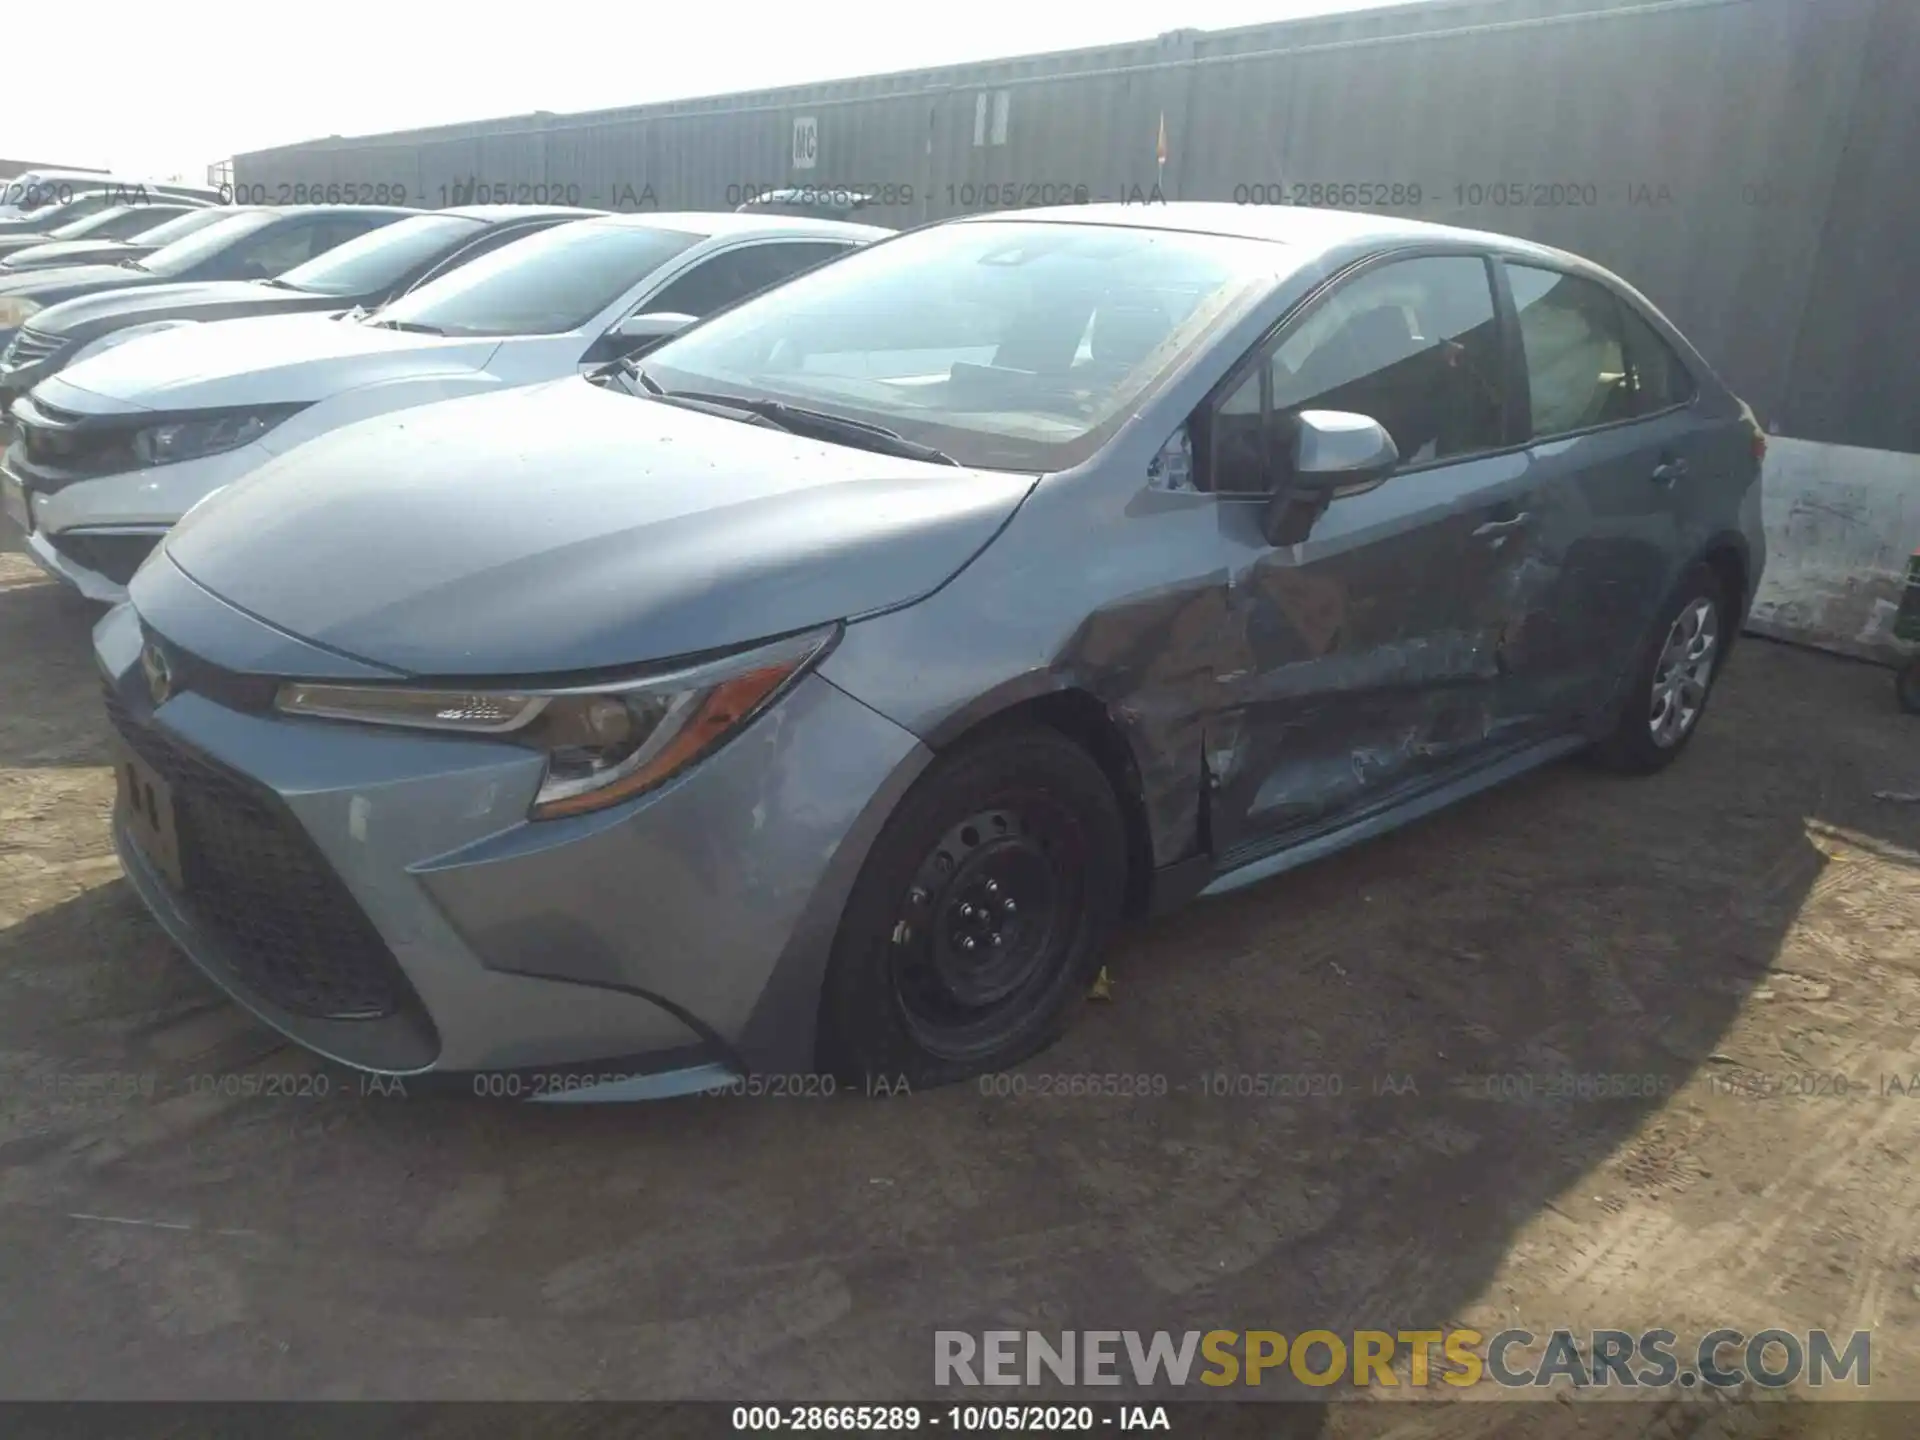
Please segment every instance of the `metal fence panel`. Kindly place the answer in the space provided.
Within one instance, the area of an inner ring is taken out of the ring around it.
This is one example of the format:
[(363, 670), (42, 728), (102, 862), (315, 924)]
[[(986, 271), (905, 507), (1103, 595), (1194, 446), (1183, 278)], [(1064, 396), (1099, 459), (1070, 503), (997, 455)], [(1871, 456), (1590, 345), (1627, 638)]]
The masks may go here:
[(422, 204), (455, 203), (467, 183), (492, 187), (481, 198), (521, 198), (524, 187), (610, 209), (730, 209), (757, 187), (861, 185), (883, 192), (873, 220), (896, 227), (973, 211), (1085, 200), (1204, 199), (1378, 209), (1533, 238), (1581, 253), (1621, 273), (1671, 315), (1763, 417), (1804, 435), (1920, 450), (1919, 361), (1903, 320), (1920, 302), (1911, 246), (1920, 194), (1908, 177), (1920, 130), (1920, 8), (1910, 0), (1437, 0), (1427, 4), (1214, 32), (1177, 31), (1151, 41), (568, 116), (544, 115), (299, 146), (235, 157), (238, 182), (398, 183)]

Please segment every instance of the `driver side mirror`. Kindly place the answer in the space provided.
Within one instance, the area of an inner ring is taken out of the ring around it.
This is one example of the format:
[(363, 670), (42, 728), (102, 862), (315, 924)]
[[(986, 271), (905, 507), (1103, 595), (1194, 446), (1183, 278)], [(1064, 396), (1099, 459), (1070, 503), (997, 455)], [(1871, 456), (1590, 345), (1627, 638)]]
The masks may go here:
[(624, 356), (634, 356), (652, 348), (679, 331), (694, 323), (697, 317), (679, 312), (646, 312), (627, 317), (613, 328), (609, 335), (621, 346), (618, 353)]
[(1262, 528), (1266, 539), (1276, 545), (1301, 543), (1333, 499), (1369, 491), (1383, 482), (1400, 463), (1397, 445), (1383, 426), (1371, 417), (1350, 412), (1307, 410), (1295, 415), (1290, 479), (1276, 488), (1263, 513)]
[(637, 358), (694, 322), (698, 317), (676, 312), (646, 312), (628, 316), (599, 337), (582, 358), (583, 364), (602, 364), (625, 358)]

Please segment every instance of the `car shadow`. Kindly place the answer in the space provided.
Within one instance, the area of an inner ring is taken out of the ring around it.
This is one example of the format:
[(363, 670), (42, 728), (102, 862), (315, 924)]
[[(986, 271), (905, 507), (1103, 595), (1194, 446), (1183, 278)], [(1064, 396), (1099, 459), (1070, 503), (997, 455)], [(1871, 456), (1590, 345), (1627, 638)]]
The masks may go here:
[[(150, 1096), (49, 1113), (0, 1150), (0, 1187), (95, 1215), (156, 1215), (240, 1241), (205, 1240), (187, 1292), (172, 1253), (45, 1222), (37, 1293), (0, 1320), (0, 1388), (13, 1395), (381, 1397), (1084, 1401), (1096, 1393), (1049, 1383), (1009, 1391), (934, 1387), (935, 1330), (1319, 1330), (1488, 1328), (1501, 1303), (1488, 1289), (1516, 1245), (1563, 1247), (1571, 1269), (1635, 1247), (1635, 1197), (1705, 1183), (1684, 1146), (1647, 1147), (1682, 1088), (1726, 1060), (1720, 1049), (1842, 847), (1874, 847), (1908, 866), (1920, 850), (1920, 809), (1873, 800), (1874, 790), (1916, 788), (1893, 741), (1902, 717), (1873, 713), (1827, 660), (1750, 644), (1735, 656), (1697, 746), (1665, 776), (1629, 782), (1566, 763), (1330, 860), (1138, 928), (1115, 949), (1111, 990), (1057, 1046), (1010, 1074), (921, 1094), (699, 1097), (642, 1107), (545, 1107), (367, 1092), (224, 1005), (147, 923), (121, 881), (38, 910), (0, 934), (1, 1048), (44, 1068), (154, 1075)], [(1302, 1400), (1206, 1433), (1345, 1434), (1326, 1393), (1270, 1372), (1258, 1389), (1117, 1385), (1099, 1400)], [(326, 1097), (219, 1093), (194, 1076), (328, 1074)], [(1537, 1434), (1554, 1409), (1489, 1412), (1486, 1433)], [(1578, 1314), (1576, 1324), (1662, 1323), (1659, 1316)], [(165, 1295), (180, 1313), (171, 1329), (146, 1322)], [(106, 1378), (74, 1355), (114, 1353)], [(264, 1356), (256, 1332), (289, 1342)]]

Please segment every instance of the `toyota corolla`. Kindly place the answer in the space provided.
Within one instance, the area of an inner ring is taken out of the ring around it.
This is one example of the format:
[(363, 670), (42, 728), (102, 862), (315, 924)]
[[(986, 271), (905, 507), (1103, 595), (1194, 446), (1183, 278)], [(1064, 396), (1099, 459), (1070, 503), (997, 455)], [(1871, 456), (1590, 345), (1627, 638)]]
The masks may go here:
[(751, 1074), (940, 1082), (1009, 1065), (1045, 1045), (1069, 1019), (1120, 920), (1261, 880), (1577, 750), (1631, 773), (1661, 770), (1689, 745), (1761, 573), (1759, 428), (1693, 347), (1629, 285), (1568, 253), (1485, 234), (1326, 212), (1178, 204), (971, 218), (904, 233), (732, 308), (609, 373), (440, 403), (342, 428), (270, 463), (186, 516), (95, 633), (121, 755), (115, 837), (130, 880), (180, 947), (245, 1006), (299, 1042), (365, 1071), (480, 1076), (479, 1089), (577, 1100), (681, 1094)]

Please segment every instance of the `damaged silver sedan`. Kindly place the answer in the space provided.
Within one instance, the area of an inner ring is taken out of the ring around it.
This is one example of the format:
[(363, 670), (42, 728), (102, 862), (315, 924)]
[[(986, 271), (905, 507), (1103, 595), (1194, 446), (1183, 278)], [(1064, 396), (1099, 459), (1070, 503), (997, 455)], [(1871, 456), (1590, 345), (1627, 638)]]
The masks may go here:
[(1760, 428), (1680, 333), (1627, 284), (1569, 254), (1489, 235), (1335, 212), (1177, 204), (974, 217), (901, 234), (735, 306), (608, 372), (364, 421), (296, 449), (191, 513), (95, 634), (123, 756), (115, 832), (131, 880), (174, 939), (239, 1001), (301, 1043), (364, 1071), (484, 1077), (481, 1091), (572, 1100), (660, 1096), (773, 1076), (812, 1089), (863, 1076), (933, 1084), (1015, 1063), (1060, 1032), (1122, 919), (1263, 879), (1579, 749), (1630, 772), (1660, 770), (1691, 740), (1761, 573)]

